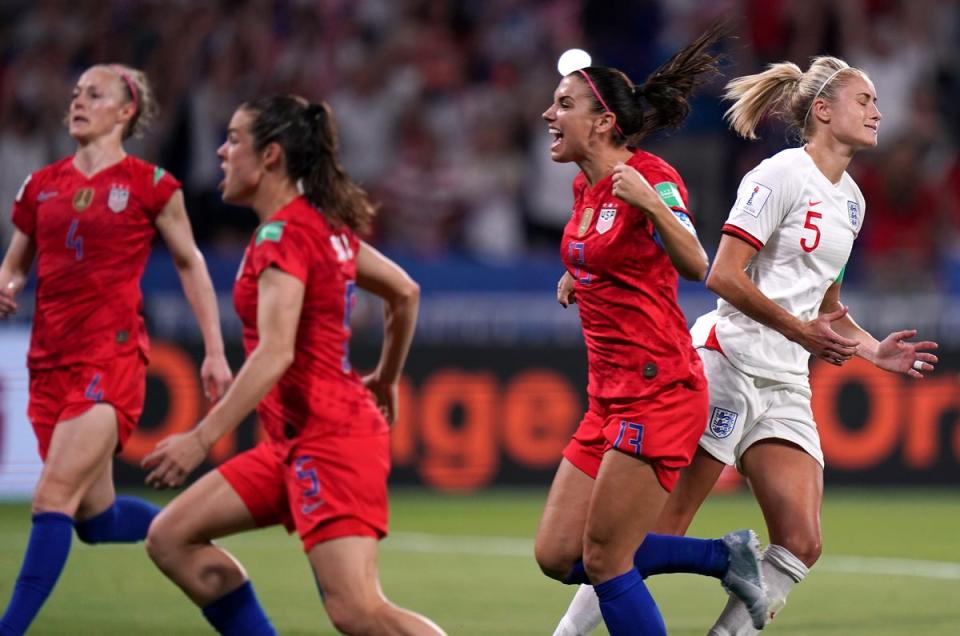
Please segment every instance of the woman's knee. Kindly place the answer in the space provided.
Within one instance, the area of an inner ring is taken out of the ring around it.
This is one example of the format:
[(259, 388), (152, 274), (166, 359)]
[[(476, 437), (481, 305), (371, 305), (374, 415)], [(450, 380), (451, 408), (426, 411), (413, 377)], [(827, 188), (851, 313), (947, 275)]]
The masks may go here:
[[(570, 571), (574, 564), (581, 556), (581, 551), (576, 549), (566, 549), (558, 544), (538, 537), (534, 547), (535, 558), (541, 570), (546, 576), (558, 580), (563, 580)], [(578, 543), (577, 548), (581, 547)]]
[(46, 468), (35, 490), (32, 500), (32, 514), (38, 514), (52, 512), (58, 512), (71, 516), (75, 516), (82, 494), (77, 488), (76, 482), (65, 475), (61, 475), (56, 471)]
[(160, 569), (166, 571), (177, 559), (177, 555), (183, 551), (189, 542), (188, 538), (174, 516), (163, 510), (152, 521), (149, 527), (145, 541), (145, 545), (148, 555)]
[[(327, 594), (323, 601), (330, 621), (339, 632), (353, 636), (358, 636), (376, 633), (378, 605), (378, 600), (354, 596), (339, 594)], [(386, 604), (379, 600), (379, 603)]]
[(783, 534), (785, 535), (775, 538), (771, 535), (771, 543), (777, 544), (785, 548), (802, 562), (809, 568), (815, 564), (821, 555), (822, 551), (822, 537), (819, 532), (811, 531), (804, 532), (798, 531), (794, 531)]
[(583, 552), (583, 564), (585, 572), (591, 582), (595, 583), (608, 580), (628, 570), (632, 565), (632, 559), (622, 557), (612, 544), (593, 541), (588, 536), (584, 543)]

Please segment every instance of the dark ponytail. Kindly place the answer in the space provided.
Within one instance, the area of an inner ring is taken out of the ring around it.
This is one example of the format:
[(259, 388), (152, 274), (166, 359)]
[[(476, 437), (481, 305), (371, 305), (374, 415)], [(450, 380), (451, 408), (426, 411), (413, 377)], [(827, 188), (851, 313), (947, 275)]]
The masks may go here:
[(251, 129), (254, 140), (254, 147), (258, 152), (271, 143), (277, 143), (283, 148), (289, 177), (300, 185), (306, 198), (335, 222), (344, 224), (360, 234), (369, 231), (375, 212), (375, 207), (370, 201), (366, 192), (347, 175), (339, 163), (336, 126), (331, 109), (325, 102), (314, 104), (295, 96), (274, 96), (245, 103), (242, 108), (255, 114)]
[[(694, 90), (708, 74), (716, 72), (719, 56), (708, 51), (726, 35), (726, 28), (721, 24), (716, 24), (687, 46), (676, 53), (648, 77), (642, 85), (636, 85), (621, 71), (607, 67), (589, 67), (582, 70), (589, 76), (606, 105), (615, 116), (619, 129), (614, 131), (614, 141), (619, 145), (637, 145), (644, 138), (656, 131), (679, 127), (690, 112), (689, 100)], [(595, 110), (602, 113), (605, 109), (594, 93)]]

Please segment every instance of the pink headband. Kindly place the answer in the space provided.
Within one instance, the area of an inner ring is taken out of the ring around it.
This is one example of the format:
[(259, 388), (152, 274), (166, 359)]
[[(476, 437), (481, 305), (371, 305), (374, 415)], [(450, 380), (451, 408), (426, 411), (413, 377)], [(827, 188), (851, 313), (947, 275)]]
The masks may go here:
[(135, 108), (135, 112), (139, 111), (139, 102), (138, 95), (133, 82), (128, 73), (119, 65), (114, 64), (109, 67), (119, 75), (126, 85), (131, 95), (131, 99)]
[[(615, 115), (611, 109), (607, 105), (600, 94), (594, 83), (586, 72), (579, 68), (578, 71), (586, 81), (597, 99), (606, 112), (609, 112)], [(615, 126), (617, 131), (623, 136), (625, 135), (615, 119)]]

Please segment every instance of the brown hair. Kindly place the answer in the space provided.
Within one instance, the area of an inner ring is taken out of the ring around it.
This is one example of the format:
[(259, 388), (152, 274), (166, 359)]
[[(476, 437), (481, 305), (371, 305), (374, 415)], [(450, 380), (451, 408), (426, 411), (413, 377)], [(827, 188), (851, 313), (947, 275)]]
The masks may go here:
[[(614, 132), (614, 140), (617, 145), (636, 145), (646, 136), (659, 130), (679, 127), (690, 112), (689, 98), (705, 76), (716, 71), (719, 57), (708, 50), (725, 36), (726, 28), (721, 24), (716, 24), (687, 46), (676, 53), (657, 69), (640, 85), (636, 85), (621, 71), (608, 67), (587, 67), (572, 74), (588, 84), (593, 83), (591, 90), (594, 100), (594, 111), (600, 113), (608, 109), (616, 116), (617, 128)], [(581, 72), (586, 74), (590, 81), (583, 77)]]
[(346, 225), (359, 233), (368, 232), (375, 214), (375, 207), (370, 201), (366, 192), (349, 177), (339, 163), (336, 126), (332, 111), (325, 102), (313, 103), (295, 96), (271, 96), (242, 104), (241, 108), (254, 115), (251, 127), (255, 148), (258, 152), (271, 143), (278, 143), (284, 151), (288, 176), (300, 185), (306, 198), (333, 220)]

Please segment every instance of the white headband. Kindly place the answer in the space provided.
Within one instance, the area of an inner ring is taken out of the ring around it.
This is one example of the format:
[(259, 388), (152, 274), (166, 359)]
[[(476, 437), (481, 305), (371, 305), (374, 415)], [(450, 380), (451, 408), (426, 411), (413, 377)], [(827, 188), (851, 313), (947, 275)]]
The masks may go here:
[(806, 124), (814, 103), (829, 83), (840, 73), (851, 68), (852, 67), (847, 66), (839, 69), (832, 73), (816, 92), (806, 113), (803, 122), (803, 127), (805, 130)]

